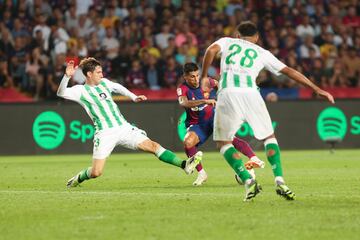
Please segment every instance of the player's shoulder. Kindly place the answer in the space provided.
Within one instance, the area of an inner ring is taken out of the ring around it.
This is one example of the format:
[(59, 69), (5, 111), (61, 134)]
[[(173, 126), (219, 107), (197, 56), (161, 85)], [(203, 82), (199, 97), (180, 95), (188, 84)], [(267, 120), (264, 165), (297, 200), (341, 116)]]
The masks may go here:
[(111, 81), (109, 79), (105, 78), (101, 78), (101, 82), (106, 83), (104, 84), (109, 84), (109, 81), (111, 84)]
[(182, 83), (178, 86), (177, 90), (177, 94), (178, 96), (182, 96), (186, 94), (189, 90), (190, 88), (184, 83), (186, 82)]
[(217, 40), (226, 41), (230, 41), (234, 39), (235, 38), (227, 37), (221, 37)]
[(218, 39), (217, 39), (215, 43), (223, 43), (221, 44), (233, 41), (234, 38), (226, 37), (222, 37)]

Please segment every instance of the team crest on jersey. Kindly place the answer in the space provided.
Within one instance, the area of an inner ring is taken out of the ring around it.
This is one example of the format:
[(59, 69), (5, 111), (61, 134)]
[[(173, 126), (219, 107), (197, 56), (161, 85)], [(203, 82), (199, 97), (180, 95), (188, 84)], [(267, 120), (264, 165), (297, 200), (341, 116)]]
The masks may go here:
[(208, 99), (210, 94), (209, 92), (205, 92), (203, 93), (204, 97), (204, 98)]
[(104, 100), (108, 97), (107, 96), (106, 94), (102, 92), (102, 93), (99, 94), (100, 98)]

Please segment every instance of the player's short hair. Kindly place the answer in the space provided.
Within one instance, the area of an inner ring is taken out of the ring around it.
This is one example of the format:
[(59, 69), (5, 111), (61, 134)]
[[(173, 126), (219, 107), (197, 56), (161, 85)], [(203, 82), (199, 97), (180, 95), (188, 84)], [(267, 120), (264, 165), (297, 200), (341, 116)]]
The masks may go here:
[(199, 68), (197, 64), (190, 62), (189, 63), (185, 63), (183, 67), (183, 73), (186, 75), (190, 73), (191, 72), (193, 72), (199, 70)]
[(256, 35), (258, 32), (257, 26), (252, 22), (250, 21), (244, 21), (237, 26), (237, 30), (241, 36), (246, 37), (250, 37)]
[(82, 59), (79, 65), (80, 69), (81, 68), (84, 75), (87, 76), (87, 72), (93, 72), (97, 66), (101, 66), (101, 63), (97, 60), (95, 58), (90, 57)]

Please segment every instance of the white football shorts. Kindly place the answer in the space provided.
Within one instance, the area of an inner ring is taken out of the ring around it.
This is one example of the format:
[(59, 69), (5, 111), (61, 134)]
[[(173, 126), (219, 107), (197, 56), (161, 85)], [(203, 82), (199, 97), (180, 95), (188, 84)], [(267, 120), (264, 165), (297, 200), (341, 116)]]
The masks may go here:
[(264, 101), (258, 90), (251, 88), (242, 88), (240, 89), (223, 89), (218, 95), (214, 119), (214, 128), (213, 139), (216, 141), (231, 141), (243, 123), (247, 122), (253, 130), (254, 135), (257, 139), (262, 140), (274, 133), (270, 117)]
[(119, 145), (129, 149), (136, 150), (138, 145), (142, 142), (148, 139), (146, 132), (136, 127), (129, 124), (130, 123), (126, 123), (121, 126), (102, 130), (95, 133), (93, 141), (94, 142), (93, 151), (93, 159), (106, 159), (111, 153), (115, 147), (115, 146)]

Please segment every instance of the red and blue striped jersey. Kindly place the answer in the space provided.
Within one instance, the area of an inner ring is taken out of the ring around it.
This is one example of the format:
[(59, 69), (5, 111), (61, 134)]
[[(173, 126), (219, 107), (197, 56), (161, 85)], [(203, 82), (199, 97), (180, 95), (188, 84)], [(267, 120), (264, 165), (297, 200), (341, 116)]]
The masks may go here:
[[(203, 104), (198, 106), (190, 108), (185, 108), (187, 116), (185, 121), (186, 127), (189, 127), (190, 125), (201, 124), (205, 123), (209, 121), (213, 121), (214, 115), (214, 107), (211, 105)], [(189, 100), (213, 99), (216, 99), (216, 91), (217, 90), (213, 89), (209, 92), (204, 92), (201, 87), (193, 88), (184, 81), (177, 89), (177, 93), (178, 97), (185, 96)]]

